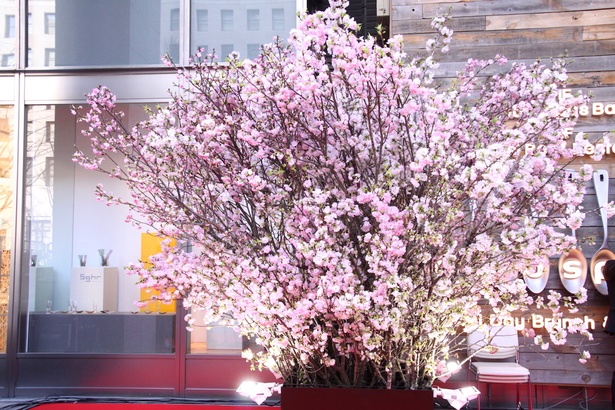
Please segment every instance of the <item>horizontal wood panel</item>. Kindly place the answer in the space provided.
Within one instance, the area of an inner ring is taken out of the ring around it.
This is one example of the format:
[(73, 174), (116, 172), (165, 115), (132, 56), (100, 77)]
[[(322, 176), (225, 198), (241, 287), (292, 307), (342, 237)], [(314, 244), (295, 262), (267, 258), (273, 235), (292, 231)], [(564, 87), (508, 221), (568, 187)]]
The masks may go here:
[[(393, 5), (393, 6), (398, 5), (420, 5), (429, 4), (446, 3), (450, 3), (450, 0), (391, 0)], [(466, 0), (466, 1), (470, 2), (474, 1), (472, 0)]]
[(569, 73), (568, 85), (575, 87), (593, 87), (615, 86), (615, 71), (608, 71), (604, 72), (596, 71), (587, 71), (579, 73)]
[[(612, 71), (615, 66), (615, 55), (599, 55), (601, 56), (579, 57), (575, 58), (567, 67), (568, 73), (581, 73), (589, 71)], [(436, 72), (436, 76), (441, 77), (454, 77), (456, 73), (464, 68), (466, 61), (449, 61), (447, 62), (442, 62)], [(502, 72), (510, 67), (510, 63), (507, 65), (501, 66), (491, 66), (480, 73), (484, 76), (491, 75)], [(531, 64), (536, 60), (523, 58), (514, 60), (515, 62), (529, 64)], [(506, 54), (506, 49), (502, 49), (502, 54)], [(453, 49), (450, 53), (454, 53)]]
[[(431, 25), (431, 19), (426, 19), (416, 20), (412, 19), (406, 20), (398, 20), (392, 19), (391, 24), (391, 30), (394, 35), (398, 34), (415, 33), (435, 33), (435, 31)], [(471, 17), (465, 18), (453, 19), (447, 23), (447, 27), (448, 27), (456, 32), (468, 31), (485, 30), (486, 26), (486, 17)]]
[[(575, 89), (586, 89), (590, 90), (594, 93), (602, 89), (606, 89), (606, 94), (615, 95), (615, 91), (614, 91), (608, 87), (615, 87), (615, 71), (586, 71), (588, 72), (568, 73), (568, 88)], [(451, 84), (450, 78), (440, 77), (436, 79), (436, 80), (440, 87), (443, 88), (449, 87)], [(416, 51), (407, 47), (411, 55)], [(610, 99), (605, 99), (605, 101), (610, 101)], [(613, 129), (614, 127), (610, 127), (609, 130)]]
[(613, 8), (613, 4), (612, 0), (594, 0), (590, 1), (568, 0), (551, 1), (535, 0), (499, 1), (449, 2), (421, 2), (424, 3), (431, 3), (423, 6), (423, 17), (428, 18), (448, 14), (453, 17), (462, 16), (487, 15), (500, 15), (528, 13), (544, 13), (556, 11), (573, 11), (606, 9)]
[(611, 387), (612, 372), (602, 372), (586, 373), (574, 371), (540, 369), (531, 371), (531, 379), (533, 384), (551, 384), (577, 386), (596, 386)]
[[(442, 55), (437, 59), (443, 62), (452, 61), (467, 60), (471, 58), (482, 59), (486, 60), (491, 59), (498, 55), (503, 55), (512, 60), (521, 59), (543, 59), (547, 60), (553, 57), (565, 57), (575, 62), (578, 57), (598, 56), (602, 56), (603, 49), (599, 50), (595, 48), (586, 46), (580, 43), (538, 43), (532, 43), (516, 44), (506, 47), (506, 51), (503, 51), (502, 45), (482, 46), (469, 46), (465, 47), (456, 45), (451, 52)], [(614, 53), (615, 53), (615, 40), (606, 40), (602, 42), (603, 48)], [(409, 52), (418, 45), (424, 45), (424, 43), (419, 43), (413, 42), (409, 48), (405, 48), (405, 52)]]
[(486, 30), (508, 30), (534, 28), (555, 27), (580, 26), (602, 25), (612, 23), (615, 18), (615, 9), (606, 9), (602, 10), (594, 10), (554, 13), (504, 15), (492, 16), (487, 16)]
[[(561, 27), (557, 28), (550, 28), (531, 30), (527, 29), (523, 30), (491, 32), (487, 33), (479, 31), (471, 32), (454, 32), (451, 47), (454, 52), (450, 54), (456, 56), (459, 48), (474, 47), (480, 47), (516, 45), (543, 45), (546, 43), (551, 43), (562, 44), (564, 39), (568, 44), (581, 41), (583, 36), (583, 29), (578, 27)], [(426, 41), (434, 37), (434, 33), (421, 33), (419, 34), (407, 34), (403, 36), (405, 43), (418, 44), (424, 48)], [(457, 58), (458, 61), (463, 58)]]
[(615, 39), (615, 25), (611, 24), (607, 25), (588, 26), (583, 29), (583, 40), (587, 41), (598, 40), (608, 40)]
[(421, 19), (422, 19), (423, 15), (423, 11), (422, 6), (418, 5), (407, 5), (409, 6), (401, 5), (397, 5), (392, 7), (391, 14), (391, 20)]

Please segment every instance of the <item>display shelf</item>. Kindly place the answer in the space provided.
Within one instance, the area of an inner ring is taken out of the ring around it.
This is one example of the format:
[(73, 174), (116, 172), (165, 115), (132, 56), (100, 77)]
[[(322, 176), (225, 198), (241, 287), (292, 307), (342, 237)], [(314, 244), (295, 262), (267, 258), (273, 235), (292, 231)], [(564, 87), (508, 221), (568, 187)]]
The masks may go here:
[(93, 313), (55, 313), (33, 312), (29, 314), (28, 329), (29, 333), (28, 344), (28, 352), (97, 353), (172, 353), (174, 349), (174, 342), (175, 314), (148, 314), (124, 312), (106, 313), (99, 312)]

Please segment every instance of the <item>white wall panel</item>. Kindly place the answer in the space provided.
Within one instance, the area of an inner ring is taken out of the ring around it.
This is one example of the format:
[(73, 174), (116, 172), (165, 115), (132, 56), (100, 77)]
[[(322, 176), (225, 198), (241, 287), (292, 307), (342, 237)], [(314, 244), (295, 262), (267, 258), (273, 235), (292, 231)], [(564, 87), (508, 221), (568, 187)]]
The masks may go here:
[[(166, 73), (129, 74), (124, 73), (115, 75), (60, 75), (56, 76), (42, 75), (27, 75), (25, 81), (25, 105), (64, 103), (82, 103), (85, 99), (85, 95), (98, 85), (104, 85), (117, 95), (119, 102), (155, 102), (168, 100), (168, 90), (174, 86), (175, 74)], [(0, 82), (0, 89), (4, 88)]]

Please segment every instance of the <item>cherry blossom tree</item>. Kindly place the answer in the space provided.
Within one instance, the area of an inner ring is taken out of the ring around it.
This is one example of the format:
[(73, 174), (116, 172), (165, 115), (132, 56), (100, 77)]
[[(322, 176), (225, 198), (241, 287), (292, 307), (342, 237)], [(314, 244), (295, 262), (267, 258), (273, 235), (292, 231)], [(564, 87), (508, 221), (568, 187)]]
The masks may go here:
[[(452, 34), (440, 18), (433, 20), (437, 35), (429, 44), (429, 54), (412, 59), (404, 53), (401, 36), (380, 45), (376, 39), (356, 36), (357, 24), (346, 14), (343, 1), (335, 0), (326, 11), (303, 15), (286, 42), (277, 41), (265, 46), (253, 62), (232, 54), (224, 65), (216, 63), (216, 56), (197, 53), (189, 67), (178, 69), (177, 83), (167, 105), (150, 111), (148, 119), (131, 128), (124, 124), (112, 91), (100, 86), (89, 94), (87, 110), (76, 108), (91, 142), (92, 152), (76, 152), (77, 163), (127, 183), (131, 196), (118, 198), (99, 185), (97, 195), (103, 200), (129, 206), (131, 223), (157, 230), (160, 235), (193, 243), (193, 253), (170, 247), (152, 259), (152, 267), (137, 263), (130, 269), (140, 277), (140, 285), (160, 290), (163, 300), (181, 298), (186, 307), (205, 310), (205, 320), (226, 322), (264, 348), (245, 355), (258, 368), (268, 367), (290, 386), (365, 386), (414, 389), (430, 387), (446, 360), (464, 350), (464, 329), (478, 326), (486, 314), (502, 321), (533, 306), (551, 309), (556, 317), (582, 300), (586, 295), (566, 296), (551, 292), (545, 298), (527, 293), (522, 274), (574, 244), (574, 237), (564, 234), (582, 223), (583, 214), (577, 210), (592, 170), (586, 166), (569, 178), (564, 168), (586, 144), (581, 135), (570, 145), (564, 130), (575, 125), (575, 108), (586, 101), (578, 95), (559, 100), (557, 91), (566, 85), (565, 61), (516, 65), (499, 56), (490, 61), (471, 60), (448, 87), (434, 81), (435, 53), (447, 48)], [(580, 320), (566, 329), (551, 327), (551, 343), (564, 343), (568, 331), (589, 335)]]

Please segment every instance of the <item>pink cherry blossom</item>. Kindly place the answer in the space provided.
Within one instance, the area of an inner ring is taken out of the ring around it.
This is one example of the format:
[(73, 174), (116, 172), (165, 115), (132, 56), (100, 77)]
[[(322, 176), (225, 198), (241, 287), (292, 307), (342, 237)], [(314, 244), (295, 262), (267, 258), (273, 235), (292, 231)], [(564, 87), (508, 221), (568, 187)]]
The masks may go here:
[[(587, 294), (529, 296), (522, 275), (549, 256), (561, 253), (575, 241), (567, 232), (583, 223), (579, 206), (592, 171), (585, 166), (570, 180), (558, 160), (572, 161), (584, 146), (583, 137), (571, 148), (566, 143), (564, 129), (575, 125), (577, 107), (587, 102), (583, 95), (558, 100), (558, 90), (566, 86), (566, 62), (524, 64), (508, 62), (502, 55), (487, 61), (471, 59), (447, 89), (434, 81), (435, 51), (454, 46), (444, 18), (434, 19), (435, 36), (428, 54), (409, 59), (399, 36), (380, 46), (375, 39), (355, 36), (356, 23), (346, 14), (344, 1), (334, 0), (326, 11), (304, 16), (287, 41), (265, 45), (258, 59), (241, 61), (234, 53), (226, 66), (214, 63), (213, 56), (195, 55), (189, 68), (177, 67), (178, 81), (167, 105), (152, 111), (145, 121), (130, 127), (118, 111), (114, 94), (101, 86), (88, 95), (89, 110), (76, 108), (92, 146), (92, 153), (76, 152), (75, 162), (125, 182), (131, 195), (120, 198), (98, 186), (99, 199), (129, 207), (129, 222), (194, 246), (192, 254), (168, 245), (147, 267), (137, 263), (130, 268), (143, 287), (158, 289), (162, 300), (182, 299), (186, 307), (203, 310), (206, 322), (225, 322), (266, 349), (244, 355), (258, 368), (269, 368), (289, 385), (368, 386), (415, 388), (429, 387), (438, 373), (439, 364), (465, 350), (461, 330), (477, 325), (482, 313), (506, 320), (532, 305), (552, 309), (554, 319), (584, 300)], [(555, 319), (549, 328), (551, 344), (565, 343), (568, 332), (590, 335), (580, 322), (564, 331)], [(534, 342), (544, 348), (549, 344), (537, 335)]]

